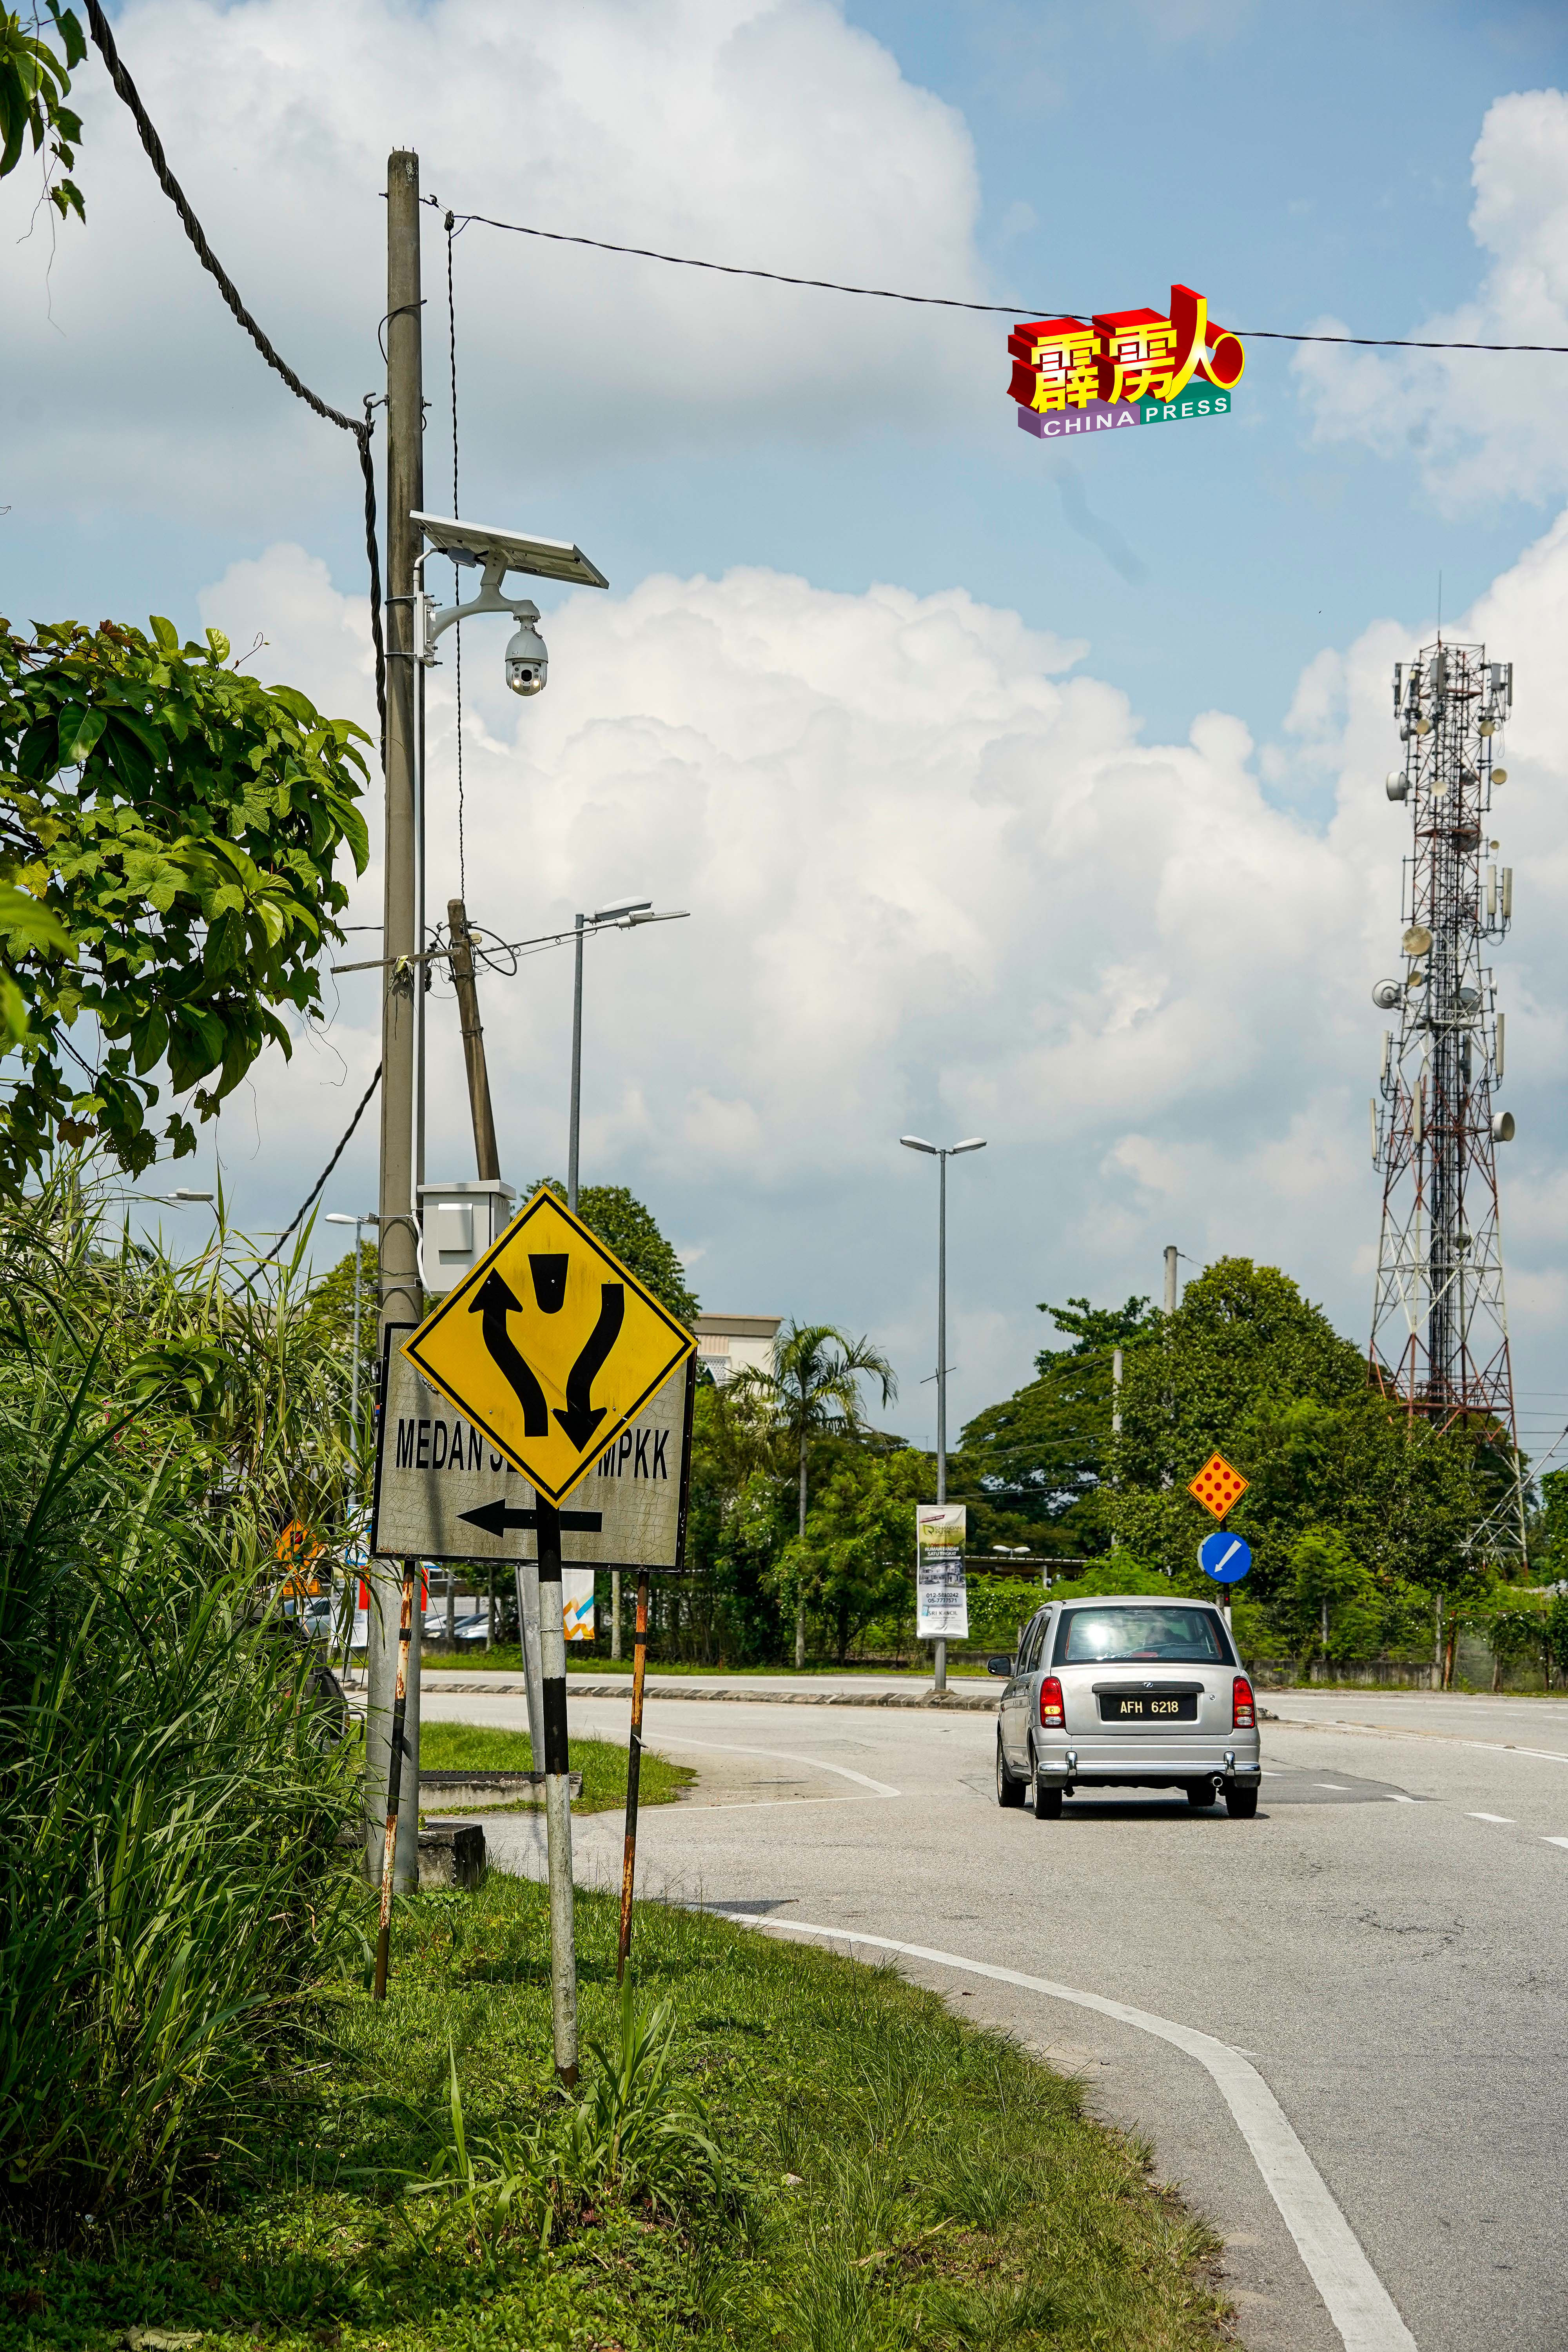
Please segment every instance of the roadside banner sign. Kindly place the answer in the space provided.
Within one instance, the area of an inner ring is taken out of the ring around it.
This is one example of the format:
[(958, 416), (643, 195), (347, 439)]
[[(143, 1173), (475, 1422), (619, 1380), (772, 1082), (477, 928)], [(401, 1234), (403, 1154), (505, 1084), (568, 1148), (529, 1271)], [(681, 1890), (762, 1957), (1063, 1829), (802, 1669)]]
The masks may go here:
[(1249, 1482), (1215, 1451), (1190, 1484), (1187, 1490), (1218, 1519), (1222, 1520), (1247, 1489)]
[[(515, 1566), (538, 1559), (536, 1490), (479, 1430), (427, 1381), (403, 1349), (414, 1326), (389, 1328), (384, 1349), (371, 1543), (376, 1556)], [(696, 1357), (689, 1356), (656, 1391), (638, 1416), (594, 1458), (588, 1476), (560, 1514), (563, 1567), (674, 1570), (682, 1566)]]
[(1198, 1545), (1198, 1561), (1206, 1575), (1216, 1581), (1226, 1584), (1237, 1582), (1247, 1575), (1252, 1563), (1250, 1549), (1243, 1538), (1221, 1528), (1205, 1536)]
[(965, 1640), (968, 1636), (967, 1596), (964, 1566), (966, 1507), (961, 1505), (916, 1505), (917, 1580), (917, 1638)]
[(595, 1586), (593, 1570), (563, 1569), (562, 1580), (564, 1634), (566, 1641), (593, 1641), (595, 1637)]
[(404, 1352), (427, 1381), (550, 1504), (559, 1506), (584, 1482), (696, 1345), (695, 1339), (547, 1187), (541, 1187), (500, 1238), (405, 1342)]

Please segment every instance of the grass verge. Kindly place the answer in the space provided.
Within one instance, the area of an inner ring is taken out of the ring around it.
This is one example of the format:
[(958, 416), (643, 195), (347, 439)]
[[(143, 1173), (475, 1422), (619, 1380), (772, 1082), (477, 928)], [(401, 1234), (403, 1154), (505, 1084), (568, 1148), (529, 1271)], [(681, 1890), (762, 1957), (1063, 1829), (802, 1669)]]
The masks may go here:
[[(784, 1664), (728, 1667), (649, 1658), (646, 1670), (649, 1680), (667, 1675), (686, 1679), (839, 1679), (857, 1676), (929, 1686), (932, 1675), (929, 1661), (899, 1667), (852, 1663), (844, 1666), (817, 1661), (799, 1670)], [(470, 1656), (426, 1649), (422, 1654), (421, 1673), (487, 1674), (502, 1672), (520, 1675), (524, 1669), (518, 1646), (498, 1643), (489, 1652), (478, 1651)], [(596, 1680), (630, 1680), (634, 1664), (629, 1655), (618, 1661), (577, 1654), (579, 1644), (568, 1647), (568, 1676), (584, 1675)], [(950, 1648), (949, 1675), (987, 1681), (984, 1650), (955, 1662)]]
[[(679, 2190), (658, 2188), (656, 2130), (640, 2176), (625, 2157), (585, 2189), (587, 2137), (565, 2116), (552, 2147), (580, 2151), (574, 2194), (552, 2180), (553, 2227), (486, 2182), (487, 2149), (538, 2150), (560, 2096), (549, 2087), (549, 1983), (544, 1891), (494, 1874), (479, 1895), (421, 1896), (398, 1906), (389, 2002), (379, 2011), (359, 1991), (327, 2011), (318, 2063), (279, 2084), (269, 2138), (234, 2150), (222, 2209), (182, 2210), (138, 2233), (103, 2216), (52, 2257), (10, 2250), (0, 2277), (0, 2352), (103, 2352), (131, 2326), (199, 2331), (204, 2352), (1196, 2352), (1222, 2342), (1220, 2307), (1207, 2284), (1215, 2242), (1149, 2174), (1138, 2144), (1083, 2116), (1076, 2090), (1002, 2038), (969, 2028), (901, 1978), (701, 1916), (640, 1905), (637, 1948), (639, 2000), (672, 2009), (668, 2126), (707, 2152)], [(614, 1901), (578, 1895), (584, 2036), (615, 2039)], [(455, 2180), (448, 2069), (458, 2084), (470, 2172), (467, 2193), (428, 2193), (432, 2179)], [(615, 2049), (584, 2072), (602, 2111)]]
[[(527, 1732), (438, 1719), (421, 1724), (420, 1763), (425, 1770), (512, 1771), (534, 1769), (530, 1737)], [(628, 1749), (610, 1742), (574, 1738), (571, 1744), (570, 1761), (583, 1775), (582, 1796), (572, 1805), (574, 1814), (622, 1809), (626, 1800)], [(639, 1779), (639, 1805), (671, 1802), (697, 1780), (696, 1771), (644, 1748)], [(487, 1810), (541, 1808), (542, 1799), (521, 1798)], [(428, 1814), (440, 1809), (427, 1800), (421, 1809)]]

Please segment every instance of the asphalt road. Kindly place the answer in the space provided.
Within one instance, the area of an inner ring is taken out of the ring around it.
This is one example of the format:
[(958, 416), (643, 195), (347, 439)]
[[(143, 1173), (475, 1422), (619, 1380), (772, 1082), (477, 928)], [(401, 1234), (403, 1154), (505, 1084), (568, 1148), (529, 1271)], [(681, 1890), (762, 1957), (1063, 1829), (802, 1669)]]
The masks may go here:
[[(977, 2021), (1002, 2026), (1085, 2081), (1093, 2110), (1145, 2136), (1157, 2165), (1226, 2241), (1226, 2284), (1251, 2352), (1367, 2352), (1407, 2341), (1394, 2315), (1337, 2325), (1215, 2074), (1149, 2026), (1194, 2028), (1246, 2054), (1289, 2122), (1422, 2352), (1562, 2352), (1568, 2340), (1568, 2244), (1560, 2216), (1568, 2010), (1561, 1948), (1568, 1918), (1568, 1705), (1541, 1701), (1344, 1693), (1271, 1696), (1281, 1720), (1264, 1725), (1264, 1797), (1255, 1822), (1190, 1814), (1184, 1797), (1079, 1795), (1054, 1824), (996, 1807), (992, 1789), (994, 1725), (987, 1716), (661, 1700), (654, 1689), (647, 1707), (648, 1742), (702, 1773), (690, 1798), (643, 1813), (638, 1888), (758, 1917), (900, 1942), (1052, 1982), (1059, 1991), (968, 1976), (960, 1966), (900, 1955), (898, 1963)], [(618, 1884), (623, 1823), (616, 1813), (575, 1823), (578, 1880)], [(513, 1815), (489, 1823), (492, 1861), (535, 1875), (543, 1870), (542, 1825)], [(426, 1714), (521, 1725), (522, 1697), (440, 1692), (427, 1679)], [(626, 1702), (573, 1700), (573, 1732), (626, 1740)], [(1151, 2014), (1142, 2029), (1060, 1997), (1070, 1990)]]

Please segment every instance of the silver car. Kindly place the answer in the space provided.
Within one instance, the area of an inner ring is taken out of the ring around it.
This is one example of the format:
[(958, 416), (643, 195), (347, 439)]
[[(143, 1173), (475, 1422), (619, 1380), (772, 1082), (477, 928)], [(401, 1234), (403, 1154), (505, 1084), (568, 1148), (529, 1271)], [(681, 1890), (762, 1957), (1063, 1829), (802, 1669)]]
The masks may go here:
[(1194, 1809), (1223, 1801), (1232, 1818), (1255, 1816), (1261, 1772), (1254, 1694), (1219, 1608), (1205, 1600), (1122, 1595), (1049, 1602), (1030, 1620), (1016, 1658), (992, 1659), (989, 1670), (1008, 1676), (998, 1711), (996, 1793), (1000, 1805), (1020, 1807), (1032, 1786), (1037, 1819), (1059, 1819), (1064, 1800), (1079, 1789), (1120, 1786), (1182, 1789)]

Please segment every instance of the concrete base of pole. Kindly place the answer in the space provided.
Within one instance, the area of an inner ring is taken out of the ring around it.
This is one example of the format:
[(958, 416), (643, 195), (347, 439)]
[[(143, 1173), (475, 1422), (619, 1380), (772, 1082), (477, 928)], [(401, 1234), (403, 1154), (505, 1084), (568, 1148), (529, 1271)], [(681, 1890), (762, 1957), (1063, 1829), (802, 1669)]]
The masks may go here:
[(939, 1693), (945, 1692), (947, 1687), (947, 1664), (945, 1639), (938, 1638), (933, 1643), (932, 1654), (933, 1674), (933, 1689)]

